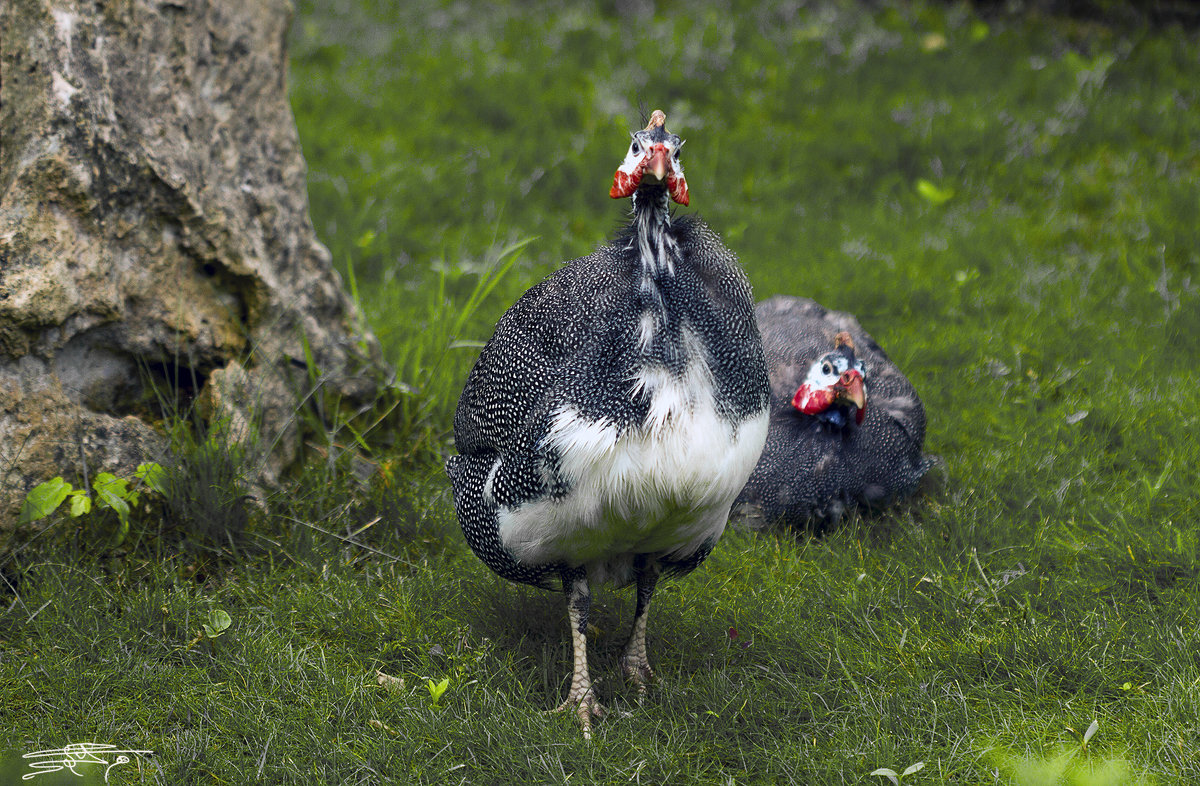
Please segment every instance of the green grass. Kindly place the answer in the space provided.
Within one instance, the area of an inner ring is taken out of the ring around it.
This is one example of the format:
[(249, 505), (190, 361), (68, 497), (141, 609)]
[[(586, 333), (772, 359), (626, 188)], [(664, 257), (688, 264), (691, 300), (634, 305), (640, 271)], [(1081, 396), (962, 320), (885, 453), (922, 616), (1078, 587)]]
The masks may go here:
[[(112, 772), (112, 783), (887, 783), (870, 771), (926, 763), (904, 783), (1187, 783), (1200, 781), (1200, 470), (1200, 37), (1179, 28), (1120, 27), (1034, 15), (981, 17), (967, 5), (826, 3), (785, 11), (711, 3), (668, 3), (643, 16), (542, 6), (344, 2), (302, 2), (292, 40), (291, 92), (309, 167), (313, 217), (406, 387), (395, 413), (370, 432), (377, 449), (366, 465), (334, 450), (252, 516), (239, 557), (216, 560), (158, 537), (112, 549), (88, 544), (88, 522), (66, 521), (2, 567), (13, 588), (0, 599), (0, 723), (16, 753), (89, 740), (156, 750), (156, 755)], [(703, 568), (656, 594), (648, 643), (662, 682), (640, 707), (615, 666), (633, 612), (629, 591), (598, 593), (591, 662), (609, 713), (587, 745), (569, 716), (543, 714), (566, 694), (570, 651), (562, 597), (503, 583), (471, 556), (457, 531), (435, 457), (448, 450), (454, 400), (482, 339), (518, 294), (565, 259), (587, 253), (619, 224), (625, 207), (605, 196), (640, 104), (664, 109), (684, 148), (693, 205), (740, 256), (760, 298), (786, 291), (854, 312), (917, 386), (929, 415), (928, 449), (945, 461), (937, 483), (883, 515), (851, 518), (828, 533), (729, 534)], [(234, 621), (220, 638), (195, 640), (204, 618), (219, 607)], [(377, 669), (405, 681), (397, 691), (376, 684)], [(435, 707), (426, 682), (449, 679)]]

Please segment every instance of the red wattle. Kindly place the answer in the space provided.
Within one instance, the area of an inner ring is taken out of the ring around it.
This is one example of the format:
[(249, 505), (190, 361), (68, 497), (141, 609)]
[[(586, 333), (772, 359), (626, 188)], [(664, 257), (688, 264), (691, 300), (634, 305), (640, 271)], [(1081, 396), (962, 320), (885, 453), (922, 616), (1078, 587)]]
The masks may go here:
[(640, 175), (636, 177), (619, 170), (614, 175), (613, 187), (610, 190), (610, 197), (615, 198), (622, 198), (630, 196), (637, 188), (640, 182)]
[(686, 180), (683, 176), (668, 175), (667, 182), (672, 200), (681, 205), (686, 206), (689, 204), (689, 195)]
[(828, 409), (834, 401), (834, 394), (826, 389), (813, 390), (806, 384), (802, 384), (797, 391), (791, 402), (793, 407), (804, 414), (815, 415)]

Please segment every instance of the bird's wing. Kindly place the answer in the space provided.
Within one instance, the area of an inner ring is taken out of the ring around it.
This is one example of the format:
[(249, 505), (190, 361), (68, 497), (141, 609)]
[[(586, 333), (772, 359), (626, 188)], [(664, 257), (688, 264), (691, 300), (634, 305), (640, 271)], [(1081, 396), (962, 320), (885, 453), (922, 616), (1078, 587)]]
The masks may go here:
[(709, 354), (707, 360), (716, 382), (718, 406), (739, 420), (762, 410), (766, 405), (768, 381), (763, 353), (763, 342), (755, 316), (751, 287), (735, 256), (703, 221), (693, 216), (685, 216), (676, 223), (682, 253), (694, 271), (695, 280), (685, 267), (679, 271), (679, 281), (686, 286), (695, 281), (693, 292), (703, 294), (690, 302), (691, 327), (698, 333)]
[(586, 276), (581, 274), (583, 259), (569, 263), (526, 292), (501, 318), (469, 376), (457, 406), (454, 423), (456, 447), (461, 454), (531, 452), (557, 392), (562, 388), (564, 373), (583, 344), (590, 328), (590, 311), (596, 295), (587, 285)]

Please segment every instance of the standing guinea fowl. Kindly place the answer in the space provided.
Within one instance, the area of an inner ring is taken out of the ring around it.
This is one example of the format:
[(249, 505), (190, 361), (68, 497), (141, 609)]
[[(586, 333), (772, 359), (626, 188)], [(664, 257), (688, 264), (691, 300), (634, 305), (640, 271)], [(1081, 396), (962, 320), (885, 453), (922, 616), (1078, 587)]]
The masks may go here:
[(446, 461), (458, 517), (468, 545), (489, 568), (508, 580), (546, 587), (557, 578), (566, 593), (575, 660), (570, 690), (559, 710), (576, 707), (585, 737), (590, 738), (592, 718), (604, 712), (593, 692), (587, 664), (586, 643), (591, 583), (637, 584), (633, 629), (620, 663), (641, 694), (653, 674), (646, 656), (646, 613), (660, 573), (689, 572), (705, 559), (725, 528), (731, 505), (759, 458), (767, 430), (768, 380), (750, 289), (735, 257), (700, 219), (671, 216), (668, 199), (688, 205), (688, 191), (679, 158), (682, 139), (665, 131), (665, 114), (655, 110), (647, 127), (636, 133), (610, 190), (612, 198), (633, 197), (632, 221), (612, 243), (568, 263), (524, 294), (502, 317), (467, 380), (454, 417), (457, 455)]
[(738, 499), (737, 513), (752, 525), (789, 524), (835, 520), (856, 503), (874, 507), (912, 493), (933, 462), (922, 454), (925, 426), (925, 412), (914, 388), (850, 314), (827, 310), (810, 299), (778, 295), (759, 304), (756, 309), (770, 375), (771, 417), (767, 441), (758, 465)]

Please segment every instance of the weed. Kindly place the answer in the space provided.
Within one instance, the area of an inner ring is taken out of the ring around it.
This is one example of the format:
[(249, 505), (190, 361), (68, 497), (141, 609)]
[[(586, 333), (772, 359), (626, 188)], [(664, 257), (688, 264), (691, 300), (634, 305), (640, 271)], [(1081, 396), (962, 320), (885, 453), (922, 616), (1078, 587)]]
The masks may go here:
[(878, 768), (872, 771), (869, 775), (876, 776), (881, 776), (886, 778), (895, 786), (899, 786), (910, 776), (925, 768), (925, 763), (923, 761), (912, 764), (899, 772), (889, 768)]
[(443, 678), (439, 683), (431, 679), (427, 680), (427, 686), (433, 706), (438, 706), (440, 700), (449, 687), (450, 683), (449, 678)]

